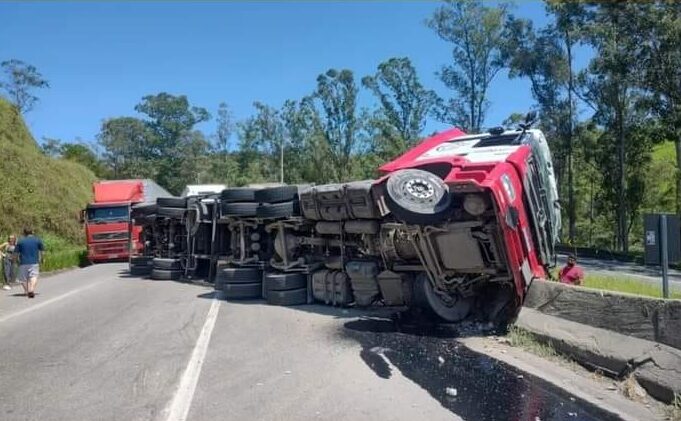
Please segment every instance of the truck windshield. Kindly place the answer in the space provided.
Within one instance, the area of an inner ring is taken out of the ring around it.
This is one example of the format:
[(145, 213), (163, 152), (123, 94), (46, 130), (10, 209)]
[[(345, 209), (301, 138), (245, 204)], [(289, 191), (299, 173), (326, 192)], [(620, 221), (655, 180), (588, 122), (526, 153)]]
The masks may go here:
[(114, 206), (110, 207), (95, 207), (87, 209), (87, 217), (88, 221), (96, 223), (100, 222), (109, 222), (125, 220), (129, 220), (129, 210), (128, 206)]

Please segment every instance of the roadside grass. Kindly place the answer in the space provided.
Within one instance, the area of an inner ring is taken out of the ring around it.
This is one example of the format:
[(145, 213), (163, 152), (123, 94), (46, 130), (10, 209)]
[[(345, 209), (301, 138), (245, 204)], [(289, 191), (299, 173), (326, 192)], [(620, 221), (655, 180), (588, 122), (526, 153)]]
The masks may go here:
[[(586, 273), (583, 286), (587, 288), (597, 289), (616, 292), (620, 292), (657, 298), (662, 298), (662, 290), (661, 281), (658, 285), (644, 281), (632, 276), (614, 276)], [(670, 299), (681, 299), (681, 289), (675, 288), (670, 284)], [(552, 279), (558, 280), (558, 268), (553, 270)]]
[(511, 326), (506, 336), (511, 346), (517, 347), (529, 351), (534, 354), (546, 358), (553, 358), (560, 357), (559, 353), (551, 346), (540, 342), (535, 338), (533, 334), (523, 329), (516, 326)]
[(76, 245), (65, 239), (51, 234), (46, 234), (41, 237), (45, 246), (45, 253), (43, 265), (41, 267), (41, 271), (47, 272), (74, 267), (81, 266), (86, 258), (86, 249), (82, 246)]
[(673, 403), (668, 407), (667, 415), (667, 419), (674, 421), (681, 421), (681, 394), (675, 394), (675, 398)]

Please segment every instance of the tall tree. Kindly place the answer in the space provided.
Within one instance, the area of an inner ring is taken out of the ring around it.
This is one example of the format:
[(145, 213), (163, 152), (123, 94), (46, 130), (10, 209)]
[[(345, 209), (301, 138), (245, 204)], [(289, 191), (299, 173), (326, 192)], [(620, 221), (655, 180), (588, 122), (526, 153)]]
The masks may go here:
[(4, 91), (9, 99), (15, 106), (20, 113), (24, 114), (32, 110), (39, 98), (31, 93), (36, 89), (49, 88), (49, 83), (35, 67), (20, 60), (12, 59), (13, 60), (3, 61), (0, 65), (4, 73), (3, 80), (0, 80), (0, 86)]
[(216, 148), (221, 154), (227, 155), (229, 150), (229, 143), (233, 129), (233, 117), (227, 103), (221, 102), (218, 107), (216, 122), (217, 124), (217, 129), (215, 135)]
[(629, 248), (629, 234), (641, 204), (643, 177), (642, 165), (648, 158), (651, 146), (649, 138), (642, 129), (650, 116), (649, 111), (641, 108), (646, 93), (640, 88), (641, 72), (641, 63), (633, 58), (639, 54), (646, 34), (636, 31), (633, 17), (638, 16), (645, 4), (629, 2), (603, 3), (591, 5), (592, 17), (585, 28), (588, 39), (597, 53), (589, 64), (588, 72), (584, 72), (579, 76), (585, 88), (585, 97), (595, 108), (594, 120), (604, 128), (596, 156), (599, 166), (607, 176), (614, 177), (604, 186), (604, 198), (609, 205), (615, 220), (615, 245), (617, 249), (627, 252)]
[(674, 141), (676, 160), (676, 181), (675, 196), (676, 212), (681, 215), (681, 70), (681, 2), (671, 1), (658, 1), (645, 4), (646, 12), (636, 16), (637, 31), (648, 35), (642, 40), (641, 54), (638, 58), (644, 65), (644, 78), (645, 86), (655, 95), (650, 104), (662, 122), (663, 134)]
[[(211, 119), (207, 109), (190, 105), (186, 96), (182, 95), (176, 96), (163, 92), (158, 94), (145, 96), (135, 108), (135, 110), (148, 116), (145, 124), (153, 134), (154, 147), (152, 153), (157, 175), (156, 180), (172, 193), (179, 194), (186, 184), (196, 182), (196, 175), (190, 171), (185, 171), (189, 164), (185, 161), (197, 158), (197, 145), (201, 145), (201, 154), (207, 153), (205, 146), (205, 138), (198, 142), (194, 133), (194, 128), (197, 124)], [(187, 155), (188, 150), (192, 150), (191, 154)]]
[(420, 82), (416, 70), (407, 57), (401, 58), (392, 58), (380, 64), (374, 76), (367, 76), (362, 79), (363, 86), (370, 90), (378, 100), (380, 105), (376, 122), (382, 134), (381, 138), (389, 145), (375, 145), (382, 149), (387, 150), (388, 157), (401, 153), (413, 145), (420, 136), (425, 126), (427, 117), (438, 99), (434, 91), (425, 89)]
[(345, 69), (341, 70), (331, 69), (317, 77), (317, 87), (314, 96), (321, 109), (321, 128), (327, 143), (335, 181), (346, 181), (350, 173), (350, 157), (361, 144), (360, 123), (357, 118), (357, 101), (358, 89), (355, 83), (352, 71)]
[(104, 149), (104, 158), (111, 170), (113, 178), (155, 178), (157, 173), (154, 161), (157, 156), (155, 152), (156, 142), (154, 133), (148, 127), (143, 120), (131, 117), (119, 117), (106, 120), (103, 122), (97, 137), (100, 144)]
[[(502, 49), (502, 55), (509, 68), (509, 77), (525, 77), (530, 80), (532, 93), (538, 104), (543, 128), (552, 142), (559, 181), (567, 190), (567, 218), (569, 222), (568, 239), (573, 242), (576, 235), (576, 204), (574, 192), (573, 156), (574, 158), (573, 134), (576, 121), (575, 82), (573, 67), (573, 49), (579, 38), (578, 28), (582, 23), (585, 12), (580, 3), (551, 0), (546, 7), (553, 14), (556, 20), (537, 32), (531, 21), (510, 17), (506, 24), (506, 40)], [(567, 184), (561, 176), (566, 173)]]
[(439, 37), (452, 45), (453, 64), (442, 67), (439, 75), (444, 84), (458, 95), (446, 102), (441, 102), (438, 113), (440, 120), (454, 124), (468, 131), (479, 132), (484, 122), (489, 103), (487, 93), (489, 86), (503, 66), (501, 58), (501, 49), (504, 39), (504, 25), (508, 12), (508, 7), (505, 3), (495, 7), (487, 7), (479, 0), (445, 0), (445, 5), (439, 8), (427, 22), (428, 26), (437, 32)]
[(284, 181), (284, 160), (285, 138), (279, 112), (276, 108), (259, 102), (255, 102), (256, 114), (245, 121), (241, 123), (241, 147), (247, 150), (250, 150), (256, 154), (260, 154), (264, 158), (269, 161), (264, 172), (264, 176), (271, 181), (278, 180), (283, 183)]

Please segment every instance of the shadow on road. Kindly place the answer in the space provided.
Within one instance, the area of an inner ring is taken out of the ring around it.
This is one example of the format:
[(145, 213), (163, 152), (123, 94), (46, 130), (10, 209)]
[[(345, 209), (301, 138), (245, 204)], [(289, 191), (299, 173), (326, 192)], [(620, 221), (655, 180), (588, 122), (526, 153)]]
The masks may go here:
[[(447, 326), (420, 325), (420, 321), (396, 321), (392, 319), (365, 318), (346, 322), (339, 334), (344, 338), (358, 342), (361, 346), (360, 357), (382, 379), (390, 379), (397, 371), (420, 386), (449, 410), (467, 420), (555, 420), (614, 420), (619, 418), (571, 395), (541, 379), (522, 372), (511, 366), (482, 354), (474, 352), (452, 339), (456, 337), (475, 334), (475, 326), (464, 329)], [(478, 330), (478, 335), (486, 333)]]

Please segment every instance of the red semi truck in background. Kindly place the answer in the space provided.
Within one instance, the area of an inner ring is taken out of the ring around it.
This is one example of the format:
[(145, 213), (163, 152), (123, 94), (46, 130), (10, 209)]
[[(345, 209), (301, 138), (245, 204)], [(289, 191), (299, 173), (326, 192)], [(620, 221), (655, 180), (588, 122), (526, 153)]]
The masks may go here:
[(83, 215), (88, 253), (88, 259), (94, 263), (116, 260), (126, 259), (130, 256), (130, 252), (141, 250), (143, 246), (140, 240), (141, 226), (131, 226), (130, 211), (131, 207), (138, 204), (148, 204), (155, 203), (158, 197), (167, 197), (171, 195), (151, 180), (143, 179), (134, 179), (132, 180), (120, 180), (98, 181), (93, 183), (93, 189), (94, 201), (86, 206)]

